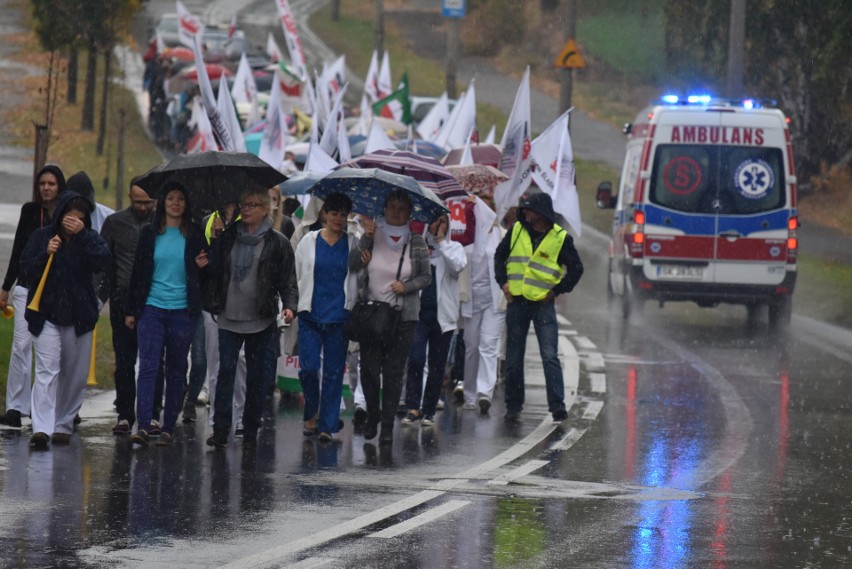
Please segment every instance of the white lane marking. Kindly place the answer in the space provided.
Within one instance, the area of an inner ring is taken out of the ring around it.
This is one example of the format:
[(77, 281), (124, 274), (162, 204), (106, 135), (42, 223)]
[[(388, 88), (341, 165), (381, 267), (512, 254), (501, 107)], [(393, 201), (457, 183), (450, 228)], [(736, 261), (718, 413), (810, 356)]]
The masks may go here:
[(452, 500), (400, 523), (368, 536), (375, 538), (393, 538), (431, 522), (436, 520), (457, 510), (470, 504), (470, 501)]
[(574, 337), (578, 335), (578, 331), (571, 329), (559, 329), (559, 334), (563, 336)]
[(579, 355), (571, 342), (563, 336), (558, 337), (559, 354), (562, 360), (564, 392), (564, 403), (566, 409), (570, 409), (575, 403), (579, 386), (580, 364)]
[(506, 485), (535, 471), (550, 463), (549, 461), (539, 460), (531, 460), (512, 471), (487, 482), (488, 485)]
[(572, 325), (570, 321), (564, 316), (560, 314), (557, 313), (556, 316), (558, 324), (562, 326), (570, 326)]
[(320, 545), (354, 532), (391, 517), (443, 495), (441, 491), (426, 490), (388, 505), (379, 509), (312, 535), (222, 566), (228, 569), (239, 569), (263, 566), (271, 564), (276, 560), (309, 548)]
[(583, 414), (582, 419), (584, 420), (591, 421), (595, 420), (601, 411), (604, 405), (604, 401), (590, 401), (587, 406)]
[(580, 355), (585, 358), (584, 363), (586, 369), (591, 372), (593, 371), (600, 372), (605, 369), (605, 362), (603, 356), (598, 352), (588, 352)]
[(574, 339), (580, 349), (589, 350), (594, 350), (598, 347), (588, 338), (584, 336), (578, 336)]
[(561, 440), (553, 444), (550, 448), (550, 450), (564, 451), (570, 449), (582, 436), (585, 433), (586, 429), (570, 429)]
[(594, 373), (589, 373), (589, 377), (591, 385), (591, 392), (596, 393), (606, 393), (606, 374), (598, 372), (592, 372)]
[(286, 565), (286, 569), (312, 569), (324, 566), (336, 560), (332, 558), (311, 557), (294, 564)]

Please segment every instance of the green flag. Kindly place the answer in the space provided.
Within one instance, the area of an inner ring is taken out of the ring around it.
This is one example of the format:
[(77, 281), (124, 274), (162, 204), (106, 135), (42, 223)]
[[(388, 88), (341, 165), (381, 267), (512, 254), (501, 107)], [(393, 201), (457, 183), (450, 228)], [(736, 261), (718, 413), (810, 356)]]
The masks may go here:
[(374, 103), (372, 107), (374, 115), (381, 116), (398, 120), (407, 125), (412, 124), (411, 109), (407, 71), (403, 75), (396, 91)]

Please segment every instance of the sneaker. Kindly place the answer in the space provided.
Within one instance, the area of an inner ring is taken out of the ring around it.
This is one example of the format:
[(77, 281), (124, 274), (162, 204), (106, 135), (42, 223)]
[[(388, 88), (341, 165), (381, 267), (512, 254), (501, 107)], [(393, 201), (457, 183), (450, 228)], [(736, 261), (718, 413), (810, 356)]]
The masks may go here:
[(485, 396), (480, 396), (477, 401), (478, 406), (481, 414), (488, 414), (491, 406), (491, 402), (489, 398)]
[(417, 421), (421, 420), (421, 414), (414, 411), (408, 411), (404, 418), (401, 421), (402, 424), (409, 425), (416, 423)]
[(73, 423), (75, 426), (80, 424), (82, 421), (82, 420), (79, 414), (76, 414), (74, 418)]
[(360, 406), (356, 406), (354, 412), (354, 416), (353, 421), (356, 426), (359, 427), (363, 426), (366, 422), (367, 418), (367, 412), (364, 408)]
[(521, 413), (520, 411), (507, 411), (504, 416), (505, 422), (516, 423), (520, 421)]
[(227, 430), (214, 429), (213, 433), (209, 436), (206, 442), (207, 445), (214, 447), (217, 449), (223, 449), (227, 447), (228, 443), (229, 434)]
[(462, 403), (464, 398), (464, 388), (462, 382), (457, 382), (453, 390), (453, 394), (457, 403)]
[(563, 409), (552, 411), (553, 422), (561, 422), (565, 421), (568, 417), (567, 410)]
[(156, 442), (156, 446), (173, 446), (173, 435), (167, 432), (162, 432)]
[(197, 412), (194, 404), (188, 402), (184, 405), (183, 412), (183, 419), (182, 419), (184, 423), (192, 423), (196, 421), (197, 417)]
[(113, 435), (128, 435), (131, 431), (131, 427), (129, 421), (125, 419), (119, 419), (116, 423), (112, 429)]
[(445, 402), (443, 400), (439, 400), (436, 406), (436, 410), (444, 410), (445, 406)]
[(138, 445), (142, 447), (147, 447), (149, 440), (149, 434), (146, 430), (139, 429), (136, 433), (132, 435), (129, 439), (132, 445)]
[(52, 434), (51, 440), (52, 444), (57, 445), (65, 445), (70, 444), (71, 435), (66, 433), (61, 433), (57, 432)]
[(196, 403), (198, 405), (206, 406), (209, 402), (209, 394), (207, 389), (203, 388), (200, 392), (197, 398)]
[(50, 439), (46, 433), (40, 432), (35, 432), (31, 437), (29, 441), (29, 446), (34, 449), (39, 450), (46, 450)]
[(424, 426), (430, 426), (434, 425), (434, 417), (431, 415), (424, 415), (420, 423)]
[(16, 410), (12, 409), (6, 411), (5, 415), (0, 416), (0, 425), (12, 429), (22, 429), (21, 417), (21, 413)]
[(472, 401), (468, 401), (463, 404), (462, 409), (465, 410), (476, 410), (478, 407), (476, 403)]
[(237, 422), (235, 430), (235, 436), (239, 437), (244, 435), (245, 430), (243, 425), (241, 421)]
[(161, 427), (159, 421), (152, 419), (150, 422), (150, 427), (147, 432), (149, 437), (156, 437), (160, 436), (161, 432)]

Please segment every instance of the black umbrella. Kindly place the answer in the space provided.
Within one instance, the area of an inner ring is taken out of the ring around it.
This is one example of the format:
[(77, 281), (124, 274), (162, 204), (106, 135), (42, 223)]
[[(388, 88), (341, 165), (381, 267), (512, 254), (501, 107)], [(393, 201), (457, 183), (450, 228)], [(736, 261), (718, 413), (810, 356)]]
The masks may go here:
[(374, 168), (352, 168), (342, 167), (325, 176), (311, 188), (310, 193), (324, 200), (329, 194), (337, 192), (345, 194), (353, 201), (353, 212), (373, 217), (382, 215), (387, 195), (395, 190), (403, 190), (409, 194), (413, 206), (412, 219), (429, 223), (439, 216), (450, 213), (440, 199), (430, 190), (422, 186), (412, 177)]
[(177, 182), (186, 187), (193, 207), (205, 210), (217, 209), (228, 203), (236, 203), (244, 190), (253, 188), (266, 189), (272, 188), (287, 179), (286, 176), (253, 154), (236, 152), (210, 151), (201, 153), (180, 155), (151, 169), (138, 180), (137, 184), (153, 198), (158, 198), (165, 185), (169, 182)]

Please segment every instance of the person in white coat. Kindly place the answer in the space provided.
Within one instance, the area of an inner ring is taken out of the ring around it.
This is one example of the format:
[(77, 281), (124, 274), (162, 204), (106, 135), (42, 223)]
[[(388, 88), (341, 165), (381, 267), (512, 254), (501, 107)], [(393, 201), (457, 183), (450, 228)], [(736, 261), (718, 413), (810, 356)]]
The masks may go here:
[[(321, 444), (333, 441), (332, 435), (340, 430), (339, 411), (348, 342), (343, 329), (349, 313), (357, 298), (357, 274), (348, 270), (349, 253), (359, 245), (356, 236), (347, 232), (347, 220), (352, 207), (351, 199), (342, 194), (329, 194), (322, 207), (326, 222), (324, 228), (306, 233), (301, 239), (296, 249), (296, 272), (299, 290), (298, 316), (299, 322), (298, 334), (300, 369), (299, 375), (305, 400), (303, 435), (308, 436), (318, 433)], [(320, 383), (320, 368), (323, 377)]]
[(478, 406), (481, 413), (486, 414), (490, 408), (497, 377), (501, 335), (505, 327), (506, 303), (505, 297), (495, 279), (493, 258), (497, 247), (507, 231), (496, 224), (496, 215), (493, 210), (493, 201), (488, 195), (475, 198), (476, 236), (474, 244), (467, 246), (469, 278), (463, 279), (465, 286), (464, 296), (466, 301), (461, 303), (461, 313), (463, 321), (465, 345), (464, 388), (464, 409), (474, 409)]
[[(468, 263), (462, 244), (448, 239), (449, 219), (445, 214), (430, 224), (425, 237), (429, 249), (432, 278), (431, 284), (421, 292), (419, 319), (415, 332), (415, 337), (408, 355), (405, 403), (407, 412), (401, 423), (409, 425), (421, 420), (427, 426), (433, 424), (453, 333), (457, 326), (459, 311), (458, 276)], [(423, 376), (428, 350), (428, 374), (424, 393), (423, 387)]]

